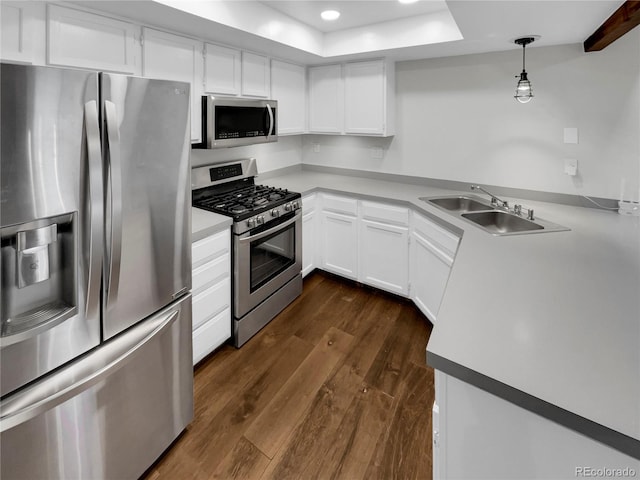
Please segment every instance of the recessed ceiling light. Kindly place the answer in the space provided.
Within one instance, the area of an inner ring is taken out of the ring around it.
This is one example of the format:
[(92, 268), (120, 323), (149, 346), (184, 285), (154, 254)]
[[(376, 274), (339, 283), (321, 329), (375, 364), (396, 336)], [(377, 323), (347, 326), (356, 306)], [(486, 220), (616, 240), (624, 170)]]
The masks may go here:
[(400, 2), (398, 3), (405, 4), (409, 4), (417, 2), (419, 0), (397, 0)]
[(321, 15), (322, 19), (326, 21), (332, 21), (338, 19), (340, 16), (340, 12), (339, 12), (335, 10), (326, 10), (321, 13)]

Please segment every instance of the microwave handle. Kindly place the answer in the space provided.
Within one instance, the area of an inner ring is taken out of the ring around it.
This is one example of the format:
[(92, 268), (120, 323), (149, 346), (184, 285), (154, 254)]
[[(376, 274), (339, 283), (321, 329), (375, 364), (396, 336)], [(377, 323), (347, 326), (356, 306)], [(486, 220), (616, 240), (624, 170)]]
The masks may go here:
[(269, 126), (267, 135), (267, 139), (273, 134), (274, 124), (274, 120), (273, 111), (270, 105), (268, 104), (267, 103), (266, 107), (269, 117)]

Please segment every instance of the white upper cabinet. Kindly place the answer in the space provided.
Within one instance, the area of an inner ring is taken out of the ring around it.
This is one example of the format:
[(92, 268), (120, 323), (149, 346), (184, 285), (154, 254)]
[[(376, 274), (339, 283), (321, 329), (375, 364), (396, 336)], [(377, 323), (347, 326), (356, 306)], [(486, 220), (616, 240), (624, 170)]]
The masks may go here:
[(342, 133), (343, 129), (344, 99), (344, 93), (342, 77), (342, 66), (338, 64), (312, 67), (309, 68), (309, 131), (312, 133), (332, 133), (337, 134)]
[(203, 43), (192, 39), (147, 28), (143, 28), (143, 65), (142, 72), (145, 77), (187, 82), (191, 85), (191, 131), (192, 141), (199, 141), (201, 136), (201, 115), (200, 100), (202, 93), (203, 65)]
[(4, 61), (26, 63), (33, 63), (33, 51), (34, 23), (37, 12), (37, 7), (33, 2), (15, 1), (17, 2), (2, 1), (0, 4), (0, 17), (1, 21), (0, 42), (0, 59)]
[(270, 75), (269, 60), (267, 57), (247, 52), (242, 52), (242, 69), (241, 92), (243, 96), (260, 97), (268, 98), (270, 95)]
[(271, 98), (278, 101), (278, 134), (300, 134), (305, 132), (306, 94), (306, 72), (304, 67), (276, 60), (272, 60), (271, 65), (271, 89), (272, 93)]
[(395, 116), (395, 70), (393, 62), (382, 60), (354, 62), (344, 64), (313, 67), (309, 67), (309, 133), (326, 133), (360, 135), (390, 136), (394, 134)]
[(345, 97), (345, 133), (349, 134), (370, 135), (385, 135), (389, 134), (387, 127), (388, 115), (387, 95), (388, 85), (386, 73), (387, 64), (382, 61), (370, 61), (364, 62), (347, 63), (344, 67)]
[(211, 94), (232, 95), (236, 96), (241, 94), (241, 51), (207, 43), (205, 47), (205, 92)]
[(85, 68), (128, 74), (136, 74), (135, 49), (135, 35), (140, 29), (133, 24), (85, 12), (53, 5), (48, 5), (48, 64), (52, 65)]

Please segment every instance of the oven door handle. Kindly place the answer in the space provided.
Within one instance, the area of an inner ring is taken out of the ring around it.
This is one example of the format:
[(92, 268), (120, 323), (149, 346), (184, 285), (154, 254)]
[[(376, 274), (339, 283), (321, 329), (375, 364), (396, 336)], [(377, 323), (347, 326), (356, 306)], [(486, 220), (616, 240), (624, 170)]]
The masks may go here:
[(280, 223), (276, 226), (258, 234), (243, 238), (240, 238), (239, 241), (242, 244), (254, 241), (263, 238), (272, 234), (280, 230), (284, 227), (286, 227), (301, 219), (301, 214), (297, 213), (294, 217), (282, 223)]

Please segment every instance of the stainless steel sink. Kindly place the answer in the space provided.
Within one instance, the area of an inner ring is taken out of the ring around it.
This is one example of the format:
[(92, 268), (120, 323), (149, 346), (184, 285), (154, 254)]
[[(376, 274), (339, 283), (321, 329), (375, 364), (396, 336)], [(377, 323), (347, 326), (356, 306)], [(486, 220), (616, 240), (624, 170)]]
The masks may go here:
[(571, 229), (536, 217), (532, 219), (528, 218), (521, 211), (521, 206), (517, 212), (507, 211), (509, 207), (497, 207), (484, 199), (473, 195), (455, 195), (453, 196), (427, 197), (420, 197), (421, 200), (481, 228), (490, 234), (499, 236), (550, 232), (567, 231)]
[(486, 212), (481, 212), (461, 214), (462, 217), (475, 223), (491, 233), (501, 235), (512, 233), (521, 233), (539, 230), (543, 230), (545, 227), (536, 222), (528, 220), (512, 214), (501, 211), (490, 211)]
[(449, 197), (439, 197), (431, 198), (423, 197), (421, 200), (427, 201), (437, 206), (453, 212), (463, 212), (482, 211), (491, 210), (493, 207), (488, 203), (481, 202), (477, 199), (467, 196), (453, 196)]

